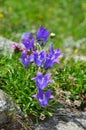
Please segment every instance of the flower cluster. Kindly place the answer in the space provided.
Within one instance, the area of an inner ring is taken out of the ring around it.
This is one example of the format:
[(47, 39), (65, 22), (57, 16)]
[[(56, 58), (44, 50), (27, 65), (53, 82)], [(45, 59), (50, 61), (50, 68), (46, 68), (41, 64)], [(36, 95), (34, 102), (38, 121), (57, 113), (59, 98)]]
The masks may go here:
[[(38, 31), (35, 37), (34, 37), (32, 33), (25, 33), (22, 37), (21, 43), (23, 44), (23, 48), (22, 48), (15, 44), (14, 46), (13, 44), (13, 47), (15, 51), (15, 52), (22, 51), (22, 58), (21, 56), (20, 61), (24, 64), (25, 68), (29, 69), (28, 68), (30, 63), (35, 63), (36, 67), (37, 65), (39, 70), (39, 67), (42, 67), (45, 71), (52, 68), (55, 64), (59, 64), (60, 63), (60, 59), (63, 55), (60, 51), (59, 49), (54, 49), (53, 45), (51, 45), (48, 49), (48, 51), (42, 50), (41, 47), (45, 46), (48, 40), (49, 34), (50, 36), (50, 31), (49, 31), (44, 27), (41, 26)], [(48, 105), (49, 103), (49, 99), (50, 99), (54, 97), (51, 93), (52, 93), (52, 90), (47, 90), (45, 93), (45, 90), (49, 83), (54, 82), (51, 78), (51, 74), (50, 73), (46, 73), (44, 74), (41, 72), (37, 72), (37, 76), (31, 79), (34, 80), (35, 80), (36, 84), (37, 88), (38, 86), (38, 90), (37, 94), (33, 95), (34, 98), (38, 99), (39, 102), (42, 107), (44, 107)], [(39, 45), (39, 49), (38, 47)]]

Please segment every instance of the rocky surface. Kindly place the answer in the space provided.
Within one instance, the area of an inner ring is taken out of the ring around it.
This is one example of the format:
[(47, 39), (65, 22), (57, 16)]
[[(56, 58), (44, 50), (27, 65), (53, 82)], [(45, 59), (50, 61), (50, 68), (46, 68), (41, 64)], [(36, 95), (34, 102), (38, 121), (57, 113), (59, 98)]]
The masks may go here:
[(5, 55), (9, 53), (10, 54), (14, 53), (13, 52), (13, 50), (12, 46), (15, 42), (12, 41), (7, 39), (0, 36), (0, 52)]
[(12, 118), (15, 113), (19, 114), (22, 112), (20, 110), (13, 101), (11, 97), (6, 94), (6, 93), (1, 90), (0, 91), (0, 126), (2, 126), (6, 123)]
[(64, 53), (67, 55), (66, 58), (67, 59), (69, 59), (69, 57), (73, 57), (77, 63), (78, 59), (79, 60), (85, 61), (86, 63), (86, 50), (85, 52), (86, 48), (86, 38), (83, 38), (76, 41), (72, 38), (74, 37), (68, 37), (68, 38), (64, 40), (63, 49)]
[(0, 123), (1, 125), (6, 122), (7, 122), (9, 115), (8, 117), (9, 113), (10, 111), (11, 113), (14, 109), (14, 107), (13, 103), (1, 89), (0, 91)]
[(44, 122), (40, 122), (39, 125), (34, 127), (35, 130), (86, 130), (86, 112), (75, 111), (75, 110), (73, 111), (67, 108), (68, 109), (62, 108), (58, 109), (57, 109), (53, 117), (52, 117)]

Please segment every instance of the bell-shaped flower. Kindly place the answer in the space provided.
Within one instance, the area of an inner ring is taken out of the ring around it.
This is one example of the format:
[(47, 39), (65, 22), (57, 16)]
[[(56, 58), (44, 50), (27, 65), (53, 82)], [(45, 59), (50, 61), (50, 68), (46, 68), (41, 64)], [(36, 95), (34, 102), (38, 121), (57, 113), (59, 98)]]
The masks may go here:
[(47, 68), (52, 68), (57, 62), (59, 65), (60, 61), (60, 57), (63, 56), (63, 55), (59, 49), (54, 50), (53, 46), (51, 46), (49, 50), (49, 53), (46, 54), (46, 60), (44, 64), (44, 67)]
[(46, 56), (46, 52), (44, 51), (40, 51), (42, 52), (34, 52), (34, 63), (38, 66), (43, 66)]
[(33, 34), (29, 32), (27, 32), (22, 35), (22, 39), (29, 39), (27, 38), (32, 39), (33, 38)]
[(23, 53), (21, 58), (19, 60), (23, 63), (26, 68), (28, 68), (28, 65), (31, 64), (29, 63), (33, 61), (33, 55), (29, 55), (31, 56), (24, 54), (26, 53)]
[(37, 99), (38, 99), (39, 102), (42, 107), (46, 107), (49, 103), (49, 99), (54, 98), (54, 96), (50, 94), (53, 92), (50, 90), (46, 91), (48, 92), (43, 92), (43, 90), (39, 89), (38, 88), (38, 92), (37, 95), (35, 95), (31, 96)]
[(39, 44), (41, 45), (45, 45), (48, 39), (49, 34), (50, 36), (50, 31), (48, 31), (45, 27), (41, 26), (38, 31), (37, 34), (37, 39)]
[(55, 58), (59, 58), (58, 57), (63, 55), (60, 50), (61, 49), (55, 49), (54, 51), (54, 46), (52, 44), (49, 49), (49, 51), (50, 53), (48, 54), (52, 56), (53, 54)]
[[(51, 57), (46, 57), (46, 61), (44, 65), (44, 66), (46, 69), (51, 68), (57, 63), (56, 59), (50, 58)], [(58, 62), (59, 62), (59, 61), (58, 60)]]
[(26, 38), (22, 40), (22, 43), (28, 51), (30, 50), (34, 50), (34, 45), (35, 39), (34, 38), (30, 39), (28, 38)]
[(36, 86), (37, 84), (38, 88), (43, 89), (41, 90), (45, 89), (50, 82), (55, 82), (49, 77), (51, 77), (51, 73), (48, 73), (44, 75), (40, 72), (38, 72), (36, 77), (35, 77), (31, 79), (36, 81)]

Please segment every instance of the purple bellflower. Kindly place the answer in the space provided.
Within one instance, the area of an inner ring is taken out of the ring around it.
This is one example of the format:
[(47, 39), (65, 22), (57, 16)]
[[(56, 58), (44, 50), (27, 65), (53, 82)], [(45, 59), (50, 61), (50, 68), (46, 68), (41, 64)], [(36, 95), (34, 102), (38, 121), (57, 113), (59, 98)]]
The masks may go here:
[(54, 55), (55, 58), (59, 58), (57, 57), (63, 56), (63, 55), (60, 50), (61, 49), (55, 49), (54, 51), (54, 47), (55, 46), (51, 45), (49, 50), (50, 52), (49, 56), (50, 55)]
[(37, 34), (37, 39), (39, 44), (41, 45), (45, 45), (48, 39), (48, 37), (50, 33), (47, 29), (41, 26), (38, 31)]
[(54, 96), (50, 94), (53, 92), (50, 90), (48, 90), (48, 91), (44, 93), (43, 90), (39, 89), (38, 90), (38, 94), (36, 95), (31, 96), (37, 99), (38, 99), (39, 102), (42, 107), (46, 107), (49, 103), (49, 99), (54, 98)]
[(50, 82), (54, 82), (51, 78), (50, 80), (51, 75), (52, 74), (48, 73), (44, 75), (40, 72), (38, 72), (37, 75), (38, 76), (31, 79), (36, 81), (36, 86), (37, 84), (38, 88), (43, 89), (41, 90), (45, 89)]
[(22, 44), (24, 45), (27, 50), (33, 50), (34, 48), (34, 43), (35, 39), (34, 38), (30, 39), (28, 38), (26, 38), (22, 40)]
[(46, 52), (44, 51), (40, 51), (42, 52), (37, 53), (39, 52), (34, 52), (34, 61), (37, 66), (43, 66), (46, 56)]
[(46, 60), (44, 66), (46, 68), (52, 68), (57, 62), (59, 65), (60, 61), (60, 57), (64, 54), (61, 53), (59, 49), (54, 50), (53, 46), (51, 46), (48, 54), (46, 54)]
[(31, 39), (33, 38), (33, 37), (32, 33), (26, 32), (28, 33), (24, 33), (22, 36), (22, 39), (29, 39), (27, 38)]
[(29, 55), (31, 56), (24, 54), (26, 53), (23, 53), (21, 58), (19, 60), (23, 63), (26, 68), (28, 68), (28, 65), (31, 64), (29, 63), (33, 61), (33, 55)]
[(47, 55), (46, 60), (46, 61), (44, 65), (44, 66), (46, 69), (51, 68), (56, 64), (56, 59), (53, 59), (53, 57), (48, 57)]
[(46, 69), (48, 68), (52, 68), (57, 62), (59, 65), (59, 58), (55, 58), (55, 55), (51, 55), (47, 54), (46, 56), (46, 60), (44, 66)]

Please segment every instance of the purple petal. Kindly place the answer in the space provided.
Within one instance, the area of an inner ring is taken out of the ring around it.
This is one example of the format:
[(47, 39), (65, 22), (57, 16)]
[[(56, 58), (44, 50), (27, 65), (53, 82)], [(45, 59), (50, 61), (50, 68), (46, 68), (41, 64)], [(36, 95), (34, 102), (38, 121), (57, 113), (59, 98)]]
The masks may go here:
[(28, 33), (24, 33), (22, 36), (22, 39), (32, 38), (32, 33), (26, 32)]
[(28, 68), (28, 66), (32, 60), (30, 56), (28, 56), (24, 53), (23, 53), (21, 58), (19, 60), (23, 63), (26, 68)]
[(52, 96), (51, 94), (50, 99), (54, 98), (53, 94)]
[(48, 100), (50, 98), (52, 91), (53, 90), (48, 90), (45, 94)]
[(28, 52), (26, 48), (21, 48), (22, 53), (23, 53), (27, 54)]
[(54, 80), (50, 79), (49, 81), (50, 83), (54, 83)]
[(42, 52), (37, 53), (39, 52), (34, 52), (34, 61), (37, 66), (43, 66), (44, 60), (45, 62), (46, 52), (44, 51), (40, 51)]
[(54, 46), (55, 45), (51, 44), (49, 49), (52, 54), (54, 51)]
[(49, 73), (44, 75), (40, 72), (38, 72), (36, 77), (35, 77), (31, 79), (36, 81), (36, 83), (37, 87), (43, 90), (44, 89), (45, 89), (50, 82), (54, 82), (52, 81), (54, 80), (50, 79), (51, 74)]
[(36, 80), (37, 78), (38, 77), (35, 77), (31, 78), (31, 80)]
[(22, 53), (22, 59), (25, 59), (26, 58), (26, 54), (24, 53)]
[(30, 62), (34, 61), (34, 58), (33, 54), (29, 56), (30, 60)]
[(43, 95), (44, 93), (39, 87), (37, 97), (39, 100), (43, 100)]
[(48, 105), (48, 100), (47, 100), (44, 92), (40, 89), (38, 91), (38, 96), (37, 97), (39, 102), (42, 107), (44, 107)]
[(32, 49), (33, 51), (34, 47), (34, 43), (35, 39), (34, 38), (30, 39), (29, 38), (27, 39), (22, 40), (22, 44), (24, 45), (27, 50), (28, 50)]
[(33, 97), (38, 99), (39, 102), (42, 107), (46, 107), (49, 103), (49, 99), (52, 98), (54, 98), (54, 96), (50, 94), (53, 92), (50, 90), (49, 90), (45, 93), (42, 91), (44, 90), (38, 89), (38, 94), (36, 95), (37, 94), (33, 95)]
[(40, 72), (37, 72), (37, 76), (42, 76), (44, 75)]
[(49, 73), (45, 75), (45, 78), (49, 79), (51, 77), (51, 73)]
[(32, 97), (37, 98), (37, 95), (35, 94), (33, 95), (32, 96)]
[(46, 107), (49, 103), (50, 102), (46, 100), (43, 100), (39, 101), (41, 106), (44, 107)]
[(54, 60), (56, 61), (55, 62), (59, 64), (60, 64), (60, 59), (58, 58)]
[[(37, 39), (43, 42), (42, 43), (43, 44), (45, 44), (47, 41), (48, 37), (50, 33), (47, 29), (41, 26), (37, 33)], [(41, 44), (41, 42), (39, 43)]]

